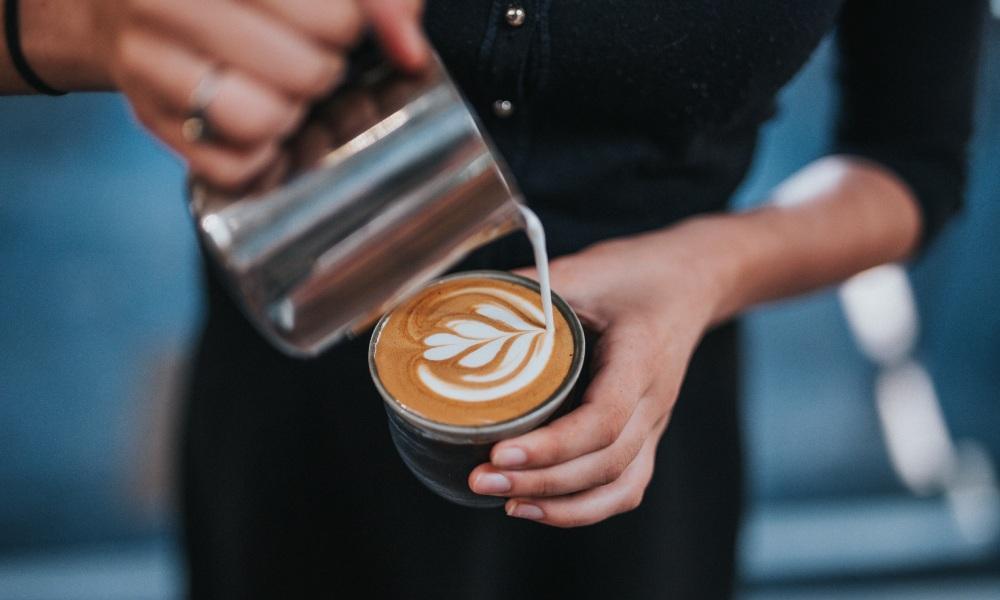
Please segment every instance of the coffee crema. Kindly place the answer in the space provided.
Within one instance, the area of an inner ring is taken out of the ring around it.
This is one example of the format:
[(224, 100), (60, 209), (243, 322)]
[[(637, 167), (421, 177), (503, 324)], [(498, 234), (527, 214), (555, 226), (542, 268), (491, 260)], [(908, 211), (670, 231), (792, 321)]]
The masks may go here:
[(542, 404), (556, 392), (567, 376), (573, 363), (574, 348), (572, 331), (560, 309), (553, 311), (554, 328), (546, 331), (540, 293), (514, 282), (484, 276), (449, 279), (432, 284), (396, 308), (386, 319), (375, 342), (374, 362), (378, 377), (388, 394), (407, 410), (432, 421), (461, 426), (483, 426), (507, 421), (528, 413)]

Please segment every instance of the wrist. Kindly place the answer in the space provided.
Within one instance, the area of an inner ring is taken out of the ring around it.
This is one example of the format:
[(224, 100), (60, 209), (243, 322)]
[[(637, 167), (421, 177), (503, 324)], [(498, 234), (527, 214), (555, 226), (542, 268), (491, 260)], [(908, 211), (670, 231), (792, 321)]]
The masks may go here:
[(49, 2), (38, 0), (20, 0), (20, 35), (22, 50), (33, 71), (49, 86), (65, 91), (108, 90), (113, 87), (105, 67), (108, 44), (107, 37), (112, 25), (106, 17), (110, 16), (107, 0), (77, 0), (61, 2)]
[(690, 218), (668, 230), (675, 243), (671, 263), (683, 265), (688, 271), (686, 279), (692, 282), (694, 301), (698, 303), (704, 322), (704, 328), (708, 329), (736, 315), (745, 308), (743, 284), (748, 280), (746, 276), (753, 249), (744, 247), (737, 221), (741, 216), (733, 214), (713, 214)]

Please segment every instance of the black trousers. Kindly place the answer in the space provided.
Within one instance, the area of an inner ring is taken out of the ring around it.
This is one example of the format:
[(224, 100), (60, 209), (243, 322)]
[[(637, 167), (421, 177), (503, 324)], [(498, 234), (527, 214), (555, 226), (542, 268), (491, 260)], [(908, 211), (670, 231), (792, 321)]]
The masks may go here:
[(737, 413), (737, 327), (731, 324), (711, 332), (695, 354), (670, 425), (658, 449), (654, 476), (640, 508), (587, 528), (559, 529), (506, 517), (502, 510), (469, 509), (447, 503), (423, 487), (402, 464), (390, 440), (383, 405), (368, 376), (366, 338), (342, 343), (316, 360), (302, 361), (282, 356), (259, 337), (210, 277), (209, 313), (200, 343), (181, 426), (181, 499), (191, 598), (447, 598), (483, 600), (517, 598), (724, 598), (731, 595), (734, 576), (734, 548), (741, 504), (741, 471)]

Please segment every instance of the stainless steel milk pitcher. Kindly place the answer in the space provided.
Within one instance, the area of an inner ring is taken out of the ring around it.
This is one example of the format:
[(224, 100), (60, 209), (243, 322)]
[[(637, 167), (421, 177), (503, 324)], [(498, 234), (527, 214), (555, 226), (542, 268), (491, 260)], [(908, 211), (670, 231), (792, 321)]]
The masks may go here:
[(249, 319), (273, 344), (292, 356), (314, 356), (347, 334), (364, 330), (405, 296), (450, 267), (476, 247), (522, 226), (513, 179), (438, 59), (420, 76), (404, 76), (370, 53), (356, 60), (346, 83), (312, 110), (301, 130), (287, 142), (282, 159), (240, 193), (225, 192), (195, 180), (190, 185), (190, 207), (203, 245), (217, 264)]

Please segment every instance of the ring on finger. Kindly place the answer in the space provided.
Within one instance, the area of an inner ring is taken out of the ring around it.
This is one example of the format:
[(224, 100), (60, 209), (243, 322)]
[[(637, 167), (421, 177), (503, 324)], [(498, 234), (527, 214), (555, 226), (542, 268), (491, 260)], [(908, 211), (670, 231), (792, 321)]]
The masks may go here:
[(184, 139), (191, 143), (202, 143), (211, 139), (213, 131), (207, 112), (210, 105), (217, 94), (221, 80), (221, 70), (217, 67), (211, 66), (202, 76), (192, 91), (190, 101), (190, 108), (187, 116), (182, 124), (182, 134)]

